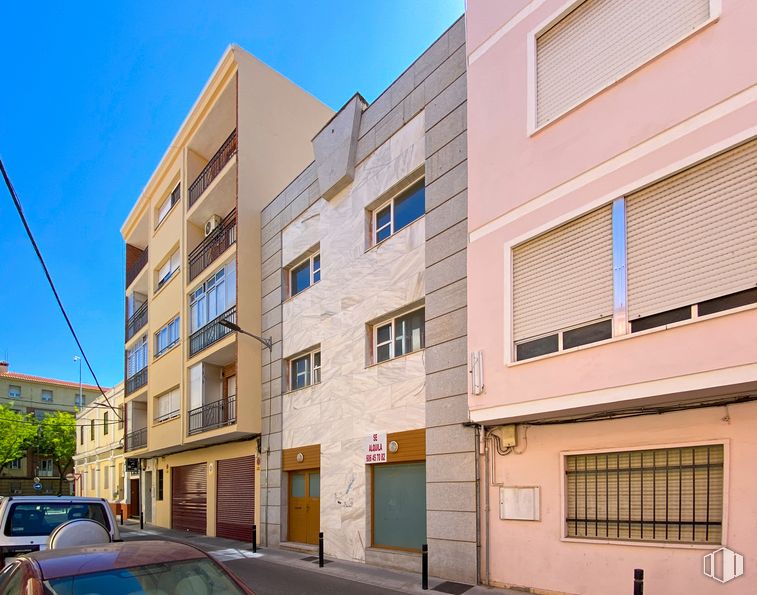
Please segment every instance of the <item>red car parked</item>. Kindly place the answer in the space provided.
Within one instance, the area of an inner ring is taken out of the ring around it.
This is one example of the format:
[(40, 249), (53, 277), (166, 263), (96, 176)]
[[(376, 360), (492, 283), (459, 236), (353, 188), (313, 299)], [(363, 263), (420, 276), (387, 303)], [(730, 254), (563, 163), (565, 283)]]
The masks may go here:
[(0, 573), (0, 594), (5, 595), (139, 595), (255, 595), (238, 578), (199, 549), (181, 543), (162, 541), (131, 541), (127, 542), (73, 548), (44, 550), (20, 556)]

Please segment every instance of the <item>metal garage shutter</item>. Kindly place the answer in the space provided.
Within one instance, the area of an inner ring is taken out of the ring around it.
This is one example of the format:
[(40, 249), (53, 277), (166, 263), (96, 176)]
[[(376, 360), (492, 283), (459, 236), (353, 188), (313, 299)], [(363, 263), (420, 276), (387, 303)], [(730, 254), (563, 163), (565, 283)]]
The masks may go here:
[(239, 458), (219, 460), (217, 464), (217, 509), (216, 530), (217, 536), (248, 542), (252, 541), (252, 526), (254, 522), (255, 494), (255, 458), (253, 455)]
[(206, 534), (207, 481), (207, 466), (204, 462), (199, 464), (175, 467), (171, 469), (172, 511), (172, 529), (185, 530), (202, 534)]
[(753, 140), (627, 196), (628, 287), (629, 319), (633, 319), (689, 305), (754, 287), (757, 283), (757, 140)]
[(626, 75), (680, 39), (709, 18), (709, 0), (586, 0), (550, 28), (538, 36), (536, 41), (537, 127), (547, 123), (606, 86)]
[(514, 341), (518, 341), (613, 315), (612, 205), (608, 205), (513, 248)]

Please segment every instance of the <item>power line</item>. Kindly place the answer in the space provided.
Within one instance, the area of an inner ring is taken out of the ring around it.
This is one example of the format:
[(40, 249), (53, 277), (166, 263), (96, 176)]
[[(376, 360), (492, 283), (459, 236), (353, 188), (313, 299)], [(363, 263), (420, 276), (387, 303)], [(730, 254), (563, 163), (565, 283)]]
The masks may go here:
[(98, 380), (65, 309), (34, 237), (25, 216), (19, 199), (1, 159), (0, 160), (0, 167), (4, 180), (26, 232), (28, 237), (31, 242), (61, 312), (94, 380), (97, 387), (116, 416), (120, 420), (121, 418), (117, 410), (113, 407)]

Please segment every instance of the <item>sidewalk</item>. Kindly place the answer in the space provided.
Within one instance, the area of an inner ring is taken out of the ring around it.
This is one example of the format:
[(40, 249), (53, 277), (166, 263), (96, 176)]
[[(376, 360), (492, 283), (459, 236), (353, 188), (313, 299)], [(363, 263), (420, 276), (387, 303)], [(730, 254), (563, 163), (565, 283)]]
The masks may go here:
[(471, 595), (523, 595), (521, 591), (458, 584), (429, 576), (429, 591), (421, 590), (421, 573), (412, 573), (378, 567), (356, 562), (326, 559), (323, 569), (318, 567), (317, 560), (310, 554), (275, 548), (266, 548), (258, 547), (257, 552), (253, 554), (251, 544), (229, 539), (212, 537), (146, 525), (144, 530), (140, 530), (138, 521), (128, 519), (120, 528), (123, 539), (158, 538), (186, 542), (207, 552), (220, 562), (247, 558), (249, 559), (260, 558), (270, 562), (313, 572), (322, 573), (356, 582), (414, 594), (429, 593), (447, 593)]

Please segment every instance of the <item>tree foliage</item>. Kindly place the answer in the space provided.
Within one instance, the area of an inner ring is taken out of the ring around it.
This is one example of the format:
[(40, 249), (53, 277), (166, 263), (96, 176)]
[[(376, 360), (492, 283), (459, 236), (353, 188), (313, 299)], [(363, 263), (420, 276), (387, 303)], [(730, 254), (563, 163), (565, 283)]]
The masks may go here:
[(37, 427), (32, 416), (19, 413), (7, 406), (0, 405), (0, 474), (12, 462), (26, 455), (26, 451), (34, 442), (37, 436)]
[(58, 471), (59, 479), (59, 493), (61, 493), (65, 474), (73, 468), (73, 459), (76, 449), (76, 423), (75, 418), (71, 413), (57, 411), (44, 417), (39, 423), (39, 432), (37, 438), (37, 449), (39, 453), (50, 457)]

